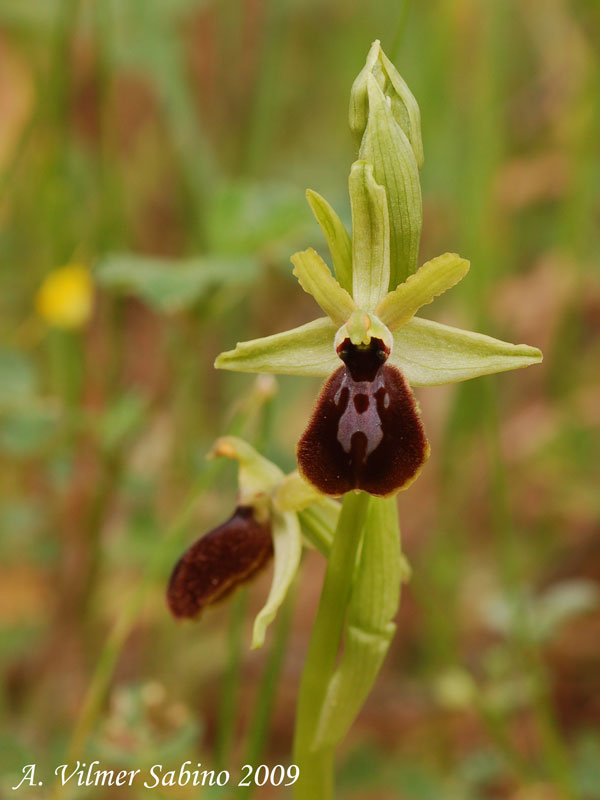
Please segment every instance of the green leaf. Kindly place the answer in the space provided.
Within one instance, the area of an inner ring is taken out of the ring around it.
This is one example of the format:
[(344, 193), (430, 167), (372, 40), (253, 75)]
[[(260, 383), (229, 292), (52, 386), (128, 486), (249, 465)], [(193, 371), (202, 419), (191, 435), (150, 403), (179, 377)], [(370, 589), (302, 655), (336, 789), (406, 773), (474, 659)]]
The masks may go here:
[(271, 589), (265, 605), (259, 613), (255, 620), (253, 629), (252, 648), (260, 648), (264, 643), (266, 629), (273, 620), (278, 609), (283, 601), (299, 567), (302, 548), (302, 543), (299, 523), (296, 514), (292, 512), (282, 513), (274, 510), (272, 520), (274, 552), (274, 568)]
[(415, 317), (394, 333), (394, 345), (389, 361), (399, 368), (410, 383), (415, 386), (431, 386), (457, 382), (484, 375), (525, 367), (542, 361), (542, 354), (537, 348), (522, 344), (515, 345), (478, 333), (459, 329), (421, 318)]
[(375, 180), (385, 188), (390, 222), (390, 274), (389, 289), (394, 289), (416, 270), (417, 266), (422, 220), (422, 206), (418, 167), (411, 144), (404, 132), (396, 121), (380, 87), (375, 78), (368, 75), (369, 119), (358, 156), (372, 164)]
[(212, 287), (227, 283), (250, 282), (257, 277), (258, 261), (250, 257), (229, 258), (216, 256), (181, 260), (156, 258), (130, 254), (113, 254), (101, 261), (94, 273), (98, 282), (110, 289), (134, 295), (159, 312), (174, 313), (190, 307)]
[(375, 312), (379, 319), (392, 331), (397, 329), (407, 323), (422, 306), (431, 302), (436, 297), (455, 285), (465, 276), (469, 269), (469, 262), (456, 254), (446, 253), (435, 258), (425, 263), (412, 275), (392, 292), (386, 295), (376, 308)]
[(364, 525), (363, 543), (349, 605), (344, 636), (344, 648), (340, 662), (329, 684), (317, 728), (314, 745), (319, 748), (333, 746), (341, 740), (358, 714), (376, 679), (395, 631), (394, 618), (398, 609), (400, 586), (403, 573), (396, 499), (370, 498)]
[(7, 29), (20, 27), (33, 29), (38, 35), (46, 35), (54, 29), (56, 25), (57, 10), (59, 6), (59, 0), (30, 0), (26, 4), (19, 0), (4, 0), (0, 5), (0, 21)]
[(108, 452), (112, 452), (121, 446), (137, 432), (142, 424), (148, 407), (148, 399), (134, 389), (118, 395), (109, 405), (98, 421), (98, 434), (102, 448)]
[(290, 374), (323, 377), (329, 376), (341, 363), (335, 352), (333, 343), (337, 328), (328, 317), (317, 319), (291, 330), (254, 340), (238, 343), (235, 349), (220, 354), (215, 361), (215, 368), (244, 372), (258, 373)]
[(321, 308), (337, 326), (343, 325), (348, 319), (356, 308), (356, 304), (349, 293), (341, 287), (338, 281), (334, 278), (326, 264), (314, 249), (310, 248), (292, 255), (291, 260), (294, 265), (293, 273), (297, 278), (304, 291), (312, 295)]
[(0, 407), (20, 407), (24, 400), (32, 397), (37, 387), (37, 377), (35, 367), (32, 361), (17, 350), (0, 349)]
[(248, 181), (223, 182), (215, 192), (208, 210), (207, 228), (211, 250), (225, 254), (243, 254), (252, 253), (286, 240), (307, 227), (307, 217), (303, 199), (296, 186), (290, 184), (275, 182), (256, 183)]
[(0, 450), (10, 455), (20, 457), (29, 457), (37, 454), (50, 443), (57, 434), (58, 426), (60, 420), (57, 408), (49, 404), (45, 405), (41, 404), (10, 409), (0, 420)]
[(352, 245), (351, 238), (342, 222), (330, 204), (318, 193), (309, 189), (306, 193), (306, 197), (313, 213), (323, 232), (329, 248), (333, 264), (335, 275), (341, 286), (348, 291), (352, 291)]
[(353, 297), (358, 307), (371, 312), (387, 292), (390, 278), (390, 224), (385, 189), (374, 180), (373, 167), (365, 161), (357, 161), (352, 166), (349, 181), (350, 198), (352, 211)]

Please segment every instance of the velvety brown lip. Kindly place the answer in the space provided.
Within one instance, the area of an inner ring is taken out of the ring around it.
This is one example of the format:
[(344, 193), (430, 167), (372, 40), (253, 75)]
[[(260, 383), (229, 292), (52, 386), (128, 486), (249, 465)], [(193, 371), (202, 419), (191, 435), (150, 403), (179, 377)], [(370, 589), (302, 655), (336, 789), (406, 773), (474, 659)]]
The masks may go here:
[(167, 591), (167, 602), (170, 610), (176, 618), (196, 618), (205, 606), (219, 601), (240, 585), (249, 580), (266, 564), (273, 554), (272, 538), (269, 526), (256, 521), (252, 507), (239, 506), (231, 518), (195, 542), (183, 555), (177, 563), (171, 575)]
[(317, 401), (312, 417), (298, 444), (298, 464), (302, 475), (323, 493), (338, 496), (356, 488), (380, 496), (387, 496), (400, 489), (414, 478), (427, 458), (428, 444), (412, 392), (398, 368), (385, 363), (387, 355), (381, 342), (373, 339), (370, 348), (357, 348), (346, 340), (338, 350), (343, 363), (326, 382)]

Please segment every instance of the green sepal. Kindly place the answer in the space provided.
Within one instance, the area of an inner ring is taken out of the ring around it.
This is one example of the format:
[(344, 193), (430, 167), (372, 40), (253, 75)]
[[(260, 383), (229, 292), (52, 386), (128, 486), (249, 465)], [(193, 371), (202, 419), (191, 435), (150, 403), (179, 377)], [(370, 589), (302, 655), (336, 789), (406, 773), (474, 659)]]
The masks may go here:
[(351, 238), (346, 228), (333, 208), (321, 195), (309, 188), (306, 192), (306, 197), (312, 211), (323, 232), (331, 255), (335, 275), (341, 286), (348, 291), (352, 291), (352, 247)]
[(398, 609), (400, 586), (405, 570), (401, 554), (396, 498), (385, 499), (370, 498), (364, 525), (363, 541), (349, 604), (344, 635), (344, 648), (339, 664), (330, 681), (315, 734), (314, 748), (333, 747), (343, 738), (360, 710), (376, 679), (395, 631), (394, 619)]
[(255, 619), (253, 628), (252, 645), (253, 650), (260, 647), (264, 644), (266, 630), (274, 618), (286, 595), (299, 567), (302, 549), (302, 541), (299, 521), (296, 514), (292, 512), (282, 513), (274, 509), (272, 517), (272, 529), (274, 552), (274, 565), (272, 582), (270, 592), (265, 604)]
[(307, 376), (326, 377), (342, 364), (334, 350), (333, 343), (337, 328), (327, 316), (287, 331), (258, 339), (238, 343), (235, 349), (220, 354), (215, 361), (215, 367), (235, 371), (255, 373), (293, 374)]
[(302, 531), (309, 545), (315, 547), (326, 557), (329, 553), (333, 536), (338, 520), (341, 507), (339, 502), (321, 494), (313, 486), (303, 479), (297, 470), (285, 476), (273, 492), (272, 501), (274, 508), (280, 511), (294, 511), (298, 513)]
[(304, 509), (312, 503), (321, 500), (324, 496), (301, 476), (297, 469), (285, 476), (276, 488), (272, 498), (275, 507), (281, 511), (298, 511)]
[(369, 74), (375, 77), (384, 95), (388, 99), (393, 116), (404, 132), (411, 144), (419, 169), (423, 163), (423, 149), (421, 135), (421, 123), (419, 106), (414, 96), (392, 63), (382, 50), (378, 39), (372, 45), (367, 57), (365, 65), (355, 80), (351, 91), (349, 120), (351, 129), (355, 138), (357, 148), (359, 148), (368, 121), (369, 105), (367, 79)]
[(537, 348), (523, 344), (513, 344), (481, 334), (452, 327), (414, 316), (409, 322), (394, 333), (394, 345), (389, 361), (400, 369), (410, 384), (414, 386), (431, 386), (458, 382), (484, 375), (525, 367), (542, 361), (542, 354)]
[(352, 215), (352, 244), (353, 266), (352, 276), (353, 288), (352, 294), (357, 306), (371, 312), (387, 292), (390, 278), (390, 224), (385, 189), (374, 180), (373, 166), (365, 161), (357, 161), (352, 166), (349, 181), (349, 186)]
[(456, 284), (465, 276), (469, 269), (469, 262), (456, 254), (446, 253), (429, 261), (424, 264), (393, 291), (386, 295), (376, 308), (376, 316), (392, 331), (406, 324), (422, 306), (431, 302), (437, 296), (449, 289)]
[(422, 222), (422, 206), (418, 167), (411, 144), (401, 127), (396, 121), (381, 89), (375, 78), (369, 74), (367, 80), (369, 103), (369, 118), (358, 156), (373, 165), (375, 181), (385, 188), (390, 222), (390, 274), (389, 289), (394, 289), (416, 270)]
[(293, 273), (296, 277), (304, 291), (312, 295), (321, 308), (336, 325), (342, 325), (357, 307), (351, 295), (342, 287), (331, 273), (327, 265), (312, 247), (291, 256), (291, 260), (294, 265)]

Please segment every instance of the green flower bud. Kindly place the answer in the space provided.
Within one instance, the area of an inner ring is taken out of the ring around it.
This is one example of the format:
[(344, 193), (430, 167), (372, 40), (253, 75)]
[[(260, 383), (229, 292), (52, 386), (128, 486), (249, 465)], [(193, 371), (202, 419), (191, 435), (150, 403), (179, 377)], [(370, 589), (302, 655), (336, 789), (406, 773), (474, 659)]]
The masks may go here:
[(366, 77), (369, 103), (368, 121), (359, 152), (359, 158), (371, 164), (375, 181), (385, 189), (389, 221), (390, 250), (389, 289), (393, 290), (417, 269), (422, 220), (422, 205), (418, 166), (412, 146), (406, 134), (394, 117), (390, 105), (375, 77), (370, 72)]
[(423, 165), (423, 151), (421, 135), (420, 112), (417, 102), (407, 85), (382, 49), (379, 40), (376, 40), (371, 47), (364, 67), (357, 77), (351, 90), (349, 119), (352, 132), (355, 138), (357, 149), (359, 149), (368, 123), (369, 109), (368, 75), (372, 75), (376, 80), (388, 103), (393, 117), (410, 142), (418, 167)]
[(422, 220), (422, 209), (419, 170), (423, 162), (419, 107), (408, 87), (382, 49), (377, 40), (370, 49), (365, 66), (355, 81), (351, 92), (349, 122), (359, 150), (359, 158), (371, 164), (375, 181), (385, 190), (388, 211), (390, 260), (388, 289), (392, 291), (416, 271)]

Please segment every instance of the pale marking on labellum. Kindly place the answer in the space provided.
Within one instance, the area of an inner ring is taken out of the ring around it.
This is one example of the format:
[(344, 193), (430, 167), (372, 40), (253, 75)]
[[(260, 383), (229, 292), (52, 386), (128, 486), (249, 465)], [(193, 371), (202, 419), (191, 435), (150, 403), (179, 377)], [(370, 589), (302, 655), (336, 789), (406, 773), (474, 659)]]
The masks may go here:
[(365, 458), (369, 456), (378, 446), (383, 438), (382, 424), (377, 410), (375, 394), (380, 388), (384, 388), (382, 376), (377, 376), (374, 381), (353, 382), (353, 392), (347, 387), (348, 377), (346, 373), (334, 398), (335, 404), (339, 406), (343, 390), (346, 389), (349, 401), (351, 397), (360, 394), (367, 397), (368, 403), (364, 411), (360, 413), (356, 410), (354, 402), (349, 402), (338, 422), (337, 440), (346, 453), (350, 453), (353, 434), (360, 432), (365, 435), (367, 442)]

